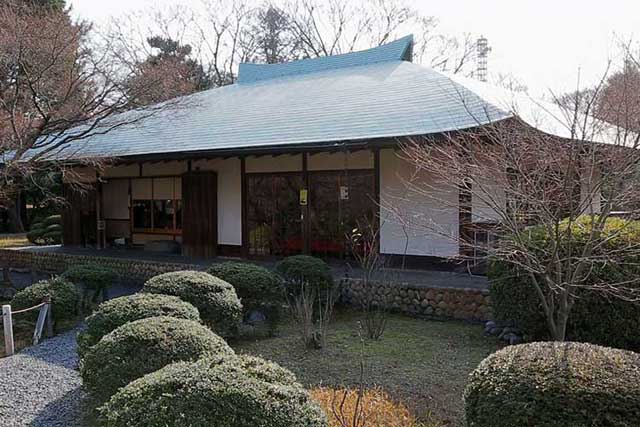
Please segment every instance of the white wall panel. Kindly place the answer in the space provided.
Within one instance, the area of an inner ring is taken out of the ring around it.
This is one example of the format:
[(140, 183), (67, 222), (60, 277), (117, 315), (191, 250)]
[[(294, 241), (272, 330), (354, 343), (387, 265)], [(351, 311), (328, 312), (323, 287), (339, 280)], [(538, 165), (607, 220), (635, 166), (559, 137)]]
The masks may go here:
[[(415, 176), (415, 184), (426, 194), (419, 194), (408, 189), (406, 183), (413, 175), (413, 168), (390, 149), (381, 150), (380, 178), (381, 196), (381, 252), (385, 254), (399, 254), (445, 257), (457, 256), (459, 252), (458, 238), (459, 224), (458, 199), (459, 193), (456, 185), (435, 182), (434, 178), (425, 172), (421, 172)], [(430, 185), (434, 185), (435, 189), (426, 189)]]
[(187, 161), (169, 161), (166, 162), (143, 163), (142, 168), (142, 172), (143, 176), (176, 175), (181, 175), (187, 171)]
[(192, 170), (213, 171), (217, 171), (217, 189), (218, 197), (217, 201), (218, 217), (218, 243), (230, 245), (242, 245), (242, 209), (240, 161), (238, 158), (224, 159), (200, 160), (192, 162)]
[(278, 156), (273, 156), (247, 157), (246, 162), (246, 173), (272, 172), (281, 172), (302, 171), (302, 155), (280, 155)]
[(125, 220), (129, 219), (129, 180), (125, 179), (112, 179), (103, 184), (103, 193), (102, 197), (103, 203), (103, 213), (105, 218), (110, 219), (120, 219)]
[(107, 167), (103, 173), (102, 176), (107, 178), (112, 177), (135, 177), (139, 176), (139, 164), (130, 164), (128, 165), (119, 165), (111, 167)]
[(310, 171), (319, 170), (333, 170), (356, 169), (373, 169), (373, 153), (369, 150), (361, 150), (353, 152), (321, 153), (313, 154), (308, 156), (308, 168)]

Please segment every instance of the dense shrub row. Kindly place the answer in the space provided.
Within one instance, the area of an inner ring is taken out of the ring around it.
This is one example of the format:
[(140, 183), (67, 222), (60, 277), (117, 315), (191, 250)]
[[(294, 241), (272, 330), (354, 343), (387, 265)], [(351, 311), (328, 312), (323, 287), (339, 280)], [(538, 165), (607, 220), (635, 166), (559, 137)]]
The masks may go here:
[(309, 395), (288, 371), (275, 364), (253, 357), (240, 356), (231, 358), (205, 359), (192, 363), (174, 363), (131, 383), (122, 389), (103, 407), (102, 412), (108, 426), (117, 427), (125, 426), (156, 427), (171, 425), (182, 425), (220, 427), (326, 427), (326, 417), (318, 405), (310, 399)]
[(151, 317), (167, 316), (200, 322), (200, 317), (197, 308), (175, 296), (139, 293), (110, 300), (100, 305), (93, 314), (86, 319), (87, 328), (78, 335), (78, 351), (81, 357), (106, 334), (129, 322)]
[[(237, 426), (326, 426), (326, 416), (291, 373), (277, 365), (258, 358), (237, 356), (221, 337), (199, 323), (198, 309), (204, 321), (218, 330), (232, 332), (240, 320), (241, 306), (233, 287), (221, 279), (206, 273), (189, 271), (164, 274), (150, 279), (144, 286), (145, 293), (115, 299), (102, 304), (87, 320), (87, 330), (79, 336), (82, 358), (80, 370), (84, 385), (94, 403), (100, 405), (101, 422), (110, 426), (164, 426), (168, 425)], [(280, 279), (269, 271), (246, 264), (241, 266), (230, 264), (215, 270), (220, 275), (235, 283), (248, 300), (259, 305), (261, 295), (274, 301), (281, 297)]]
[(245, 319), (254, 310), (262, 312), (266, 317), (272, 330), (280, 319), (284, 297), (282, 281), (277, 274), (263, 267), (251, 263), (231, 262), (227, 262), (213, 265), (207, 270), (210, 274), (231, 284), (234, 288), (241, 301), (243, 309), (243, 315)]
[(80, 370), (84, 385), (94, 399), (100, 402), (106, 401), (120, 388), (132, 381), (176, 361), (194, 361), (204, 356), (232, 355), (233, 351), (224, 340), (199, 323), (190, 320), (167, 317), (154, 317), (134, 321), (121, 326), (103, 337), (99, 342), (90, 348), (83, 358)]
[(60, 215), (50, 215), (40, 222), (33, 223), (30, 230), (27, 234), (27, 239), (32, 243), (40, 245), (51, 244), (59, 244), (62, 240), (62, 220)]
[(487, 357), (472, 374), (464, 396), (467, 425), (471, 427), (498, 427), (531, 426), (566, 427), (605, 426), (629, 427), (636, 426), (640, 417), (640, 354), (633, 352), (579, 343), (545, 342), (510, 346)]
[(234, 289), (230, 284), (205, 272), (193, 271), (177, 271), (163, 274), (152, 278), (144, 284), (143, 292), (160, 294), (173, 295), (179, 297), (183, 300), (192, 304), (197, 308), (203, 321), (217, 333), (223, 336), (232, 336), (236, 334), (242, 317), (242, 306)]
[[(17, 292), (10, 303), (14, 311), (35, 306), (43, 302), (47, 297), (51, 298), (53, 318), (56, 322), (63, 321), (72, 320), (78, 316), (78, 310), (80, 299), (80, 295), (73, 284), (61, 278), (57, 277), (52, 279), (38, 282), (28, 287)], [(32, 320), (36, 319), (38, 315), (38, 310), (33, 310), (26, 315)]]
[(308, 286), (314, 289), (321, 290), (325, 290), (331, 288), (333, 284), (333, 280), (330, 268), (326, 262), (321, 259), (315, 257), (304, 255), (289, 256), (276, 265), (276, 270), (283, 278), (287, 287), (287, 291), (291, 294), (295, 295), (299, 293), (302, 285)]
[[(577, 298), (569, 317), (566, 337), (571, 340), (627, 349), (636, 351), (640, 350), (640, 335), (636, 333), (640, 326), (640, 304), (629, 302), (614, 298), (589, 290), (580, 289), (575, 292)], [(495, 261), (490, 264), (488, 275), (491, 281), (490, 294), (495, 318), (498, 322), (515, 326), (523, 331), (528, 340), (541, 340), (548, 339), (549, 335), (539, 296), (533, 286), (529, 275), (512, 265), (504, 262)], [(622, 258), (615, 261), (608, 259), (602, 262), (595, 262), (589, 267), (590, 274), (583, 285), (621, 282), (639, 273), (637, 259)], [(608, 240), (609, 250), (631, 244), (640, 244), (640, 222), (632, 222), (617, 218), (611, 218), (607, 220), (605, 232), (615, 237)], [(567, 242), (579, 253), (581, 246), (590, 230), (589, 221), (585, 219), (575, 225)], [(529, 241), (532, 251), (540, 250), (545, 247), (547, 236), (545, 231), (538, 227), (532, 227)]]

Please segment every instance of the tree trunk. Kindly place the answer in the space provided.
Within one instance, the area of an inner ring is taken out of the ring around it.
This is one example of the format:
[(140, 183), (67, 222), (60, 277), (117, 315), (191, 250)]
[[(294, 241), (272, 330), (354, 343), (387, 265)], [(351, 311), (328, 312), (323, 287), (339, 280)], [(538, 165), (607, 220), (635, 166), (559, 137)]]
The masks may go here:
[(24, 226), (22, 220), (22, 216), (20, 212), (20, 204), (19, 199), (13, 201), (11, 205), (7, 207), (7, 211), (9, 222), (9, 226), (13, 232), (20, 233), (24, 232)]

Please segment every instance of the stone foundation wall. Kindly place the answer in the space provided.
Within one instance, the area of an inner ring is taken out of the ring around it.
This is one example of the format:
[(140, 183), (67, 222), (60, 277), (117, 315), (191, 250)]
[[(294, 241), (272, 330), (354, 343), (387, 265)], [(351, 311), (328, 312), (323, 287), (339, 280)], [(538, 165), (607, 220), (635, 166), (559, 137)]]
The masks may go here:
[(372, 295), (371, 300), (373, 304), (385, 304), (393, 311), (421, 317), (445, 319), (456, 319), (474, 321), (486, 321), (492, 319), (492, 309), (488, 290), (483, 290), (464, 288), (453, 288), (431, 287), (427, 285), (416, 285), (392, 283), (378, 283), (370, 284), (366, 290), (361, 280), (351, 279), (343, 282), (342, 295), (343, 299), (346, 303), (354, 305), (361, 305), (367, 295)]
[[(459, 319), (473, 321), (485, 321), (493, 319), (488, 291), (475, 289), (430, 287), (426, 285), (413, 285), (390, 282), (371, 284), (374, 304), (386, 303), (390, 310), (415, 316), (444, 319)], [(203, 266), (194, 264), (161, 262), (68, 254), (52, 252), (31, 252), (7, 249), (0, 249), (0, 266), (29, 269), (40, 273), (60, 274), (73, 265), (93, 263), (111, 268), (120, 273), (122, 282), (136, 284), (141, 284), (153, 276), (168, 272), (184, 270), (204, 270)], [(349, 279), (342, 282), (342, 298), (344, 302), (356, 306), (361, 304), (366, 294), (361, 280)]]
[(192, 264), (158, 262), (142, 260), (123, 259), (110, 257), (103, 257), (76, 255), (51, 252), (33, 252), (5, 249), (0, 251), (0, 266), (7, 266), (13, 268), (24, 268), (41, 273), (54, 274), (60, 274), (73, 265), (93, 263), (111, 268), (121, 274), (121, 280), (127, 283), (140, 284), (154, 276), (168, 272), (184, 270), (203, 270), (204, 266)]

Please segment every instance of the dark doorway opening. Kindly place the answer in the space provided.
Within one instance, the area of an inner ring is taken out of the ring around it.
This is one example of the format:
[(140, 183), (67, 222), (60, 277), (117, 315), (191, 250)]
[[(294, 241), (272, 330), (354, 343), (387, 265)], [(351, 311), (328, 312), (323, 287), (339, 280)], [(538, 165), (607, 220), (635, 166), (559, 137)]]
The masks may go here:
[[(309, 184), (308, 193), (304, 195), (305, 181), (303, 173), (255, 173), (246, 175), (247, 189), (247, 215), (248, 251), (250, 256), (287, 256), (305, 252), (305, 231), (307, 235), (309, 253), (320, 257), (344, 259), (349, 256), (351, 249), (349, 243), (353, 230), (376, 221), (376, 212), (374, 170), (350, 170), (348, 171), (316, 171), (308, 172)], [(308, 208), (308, 216), (303, 215)]]

